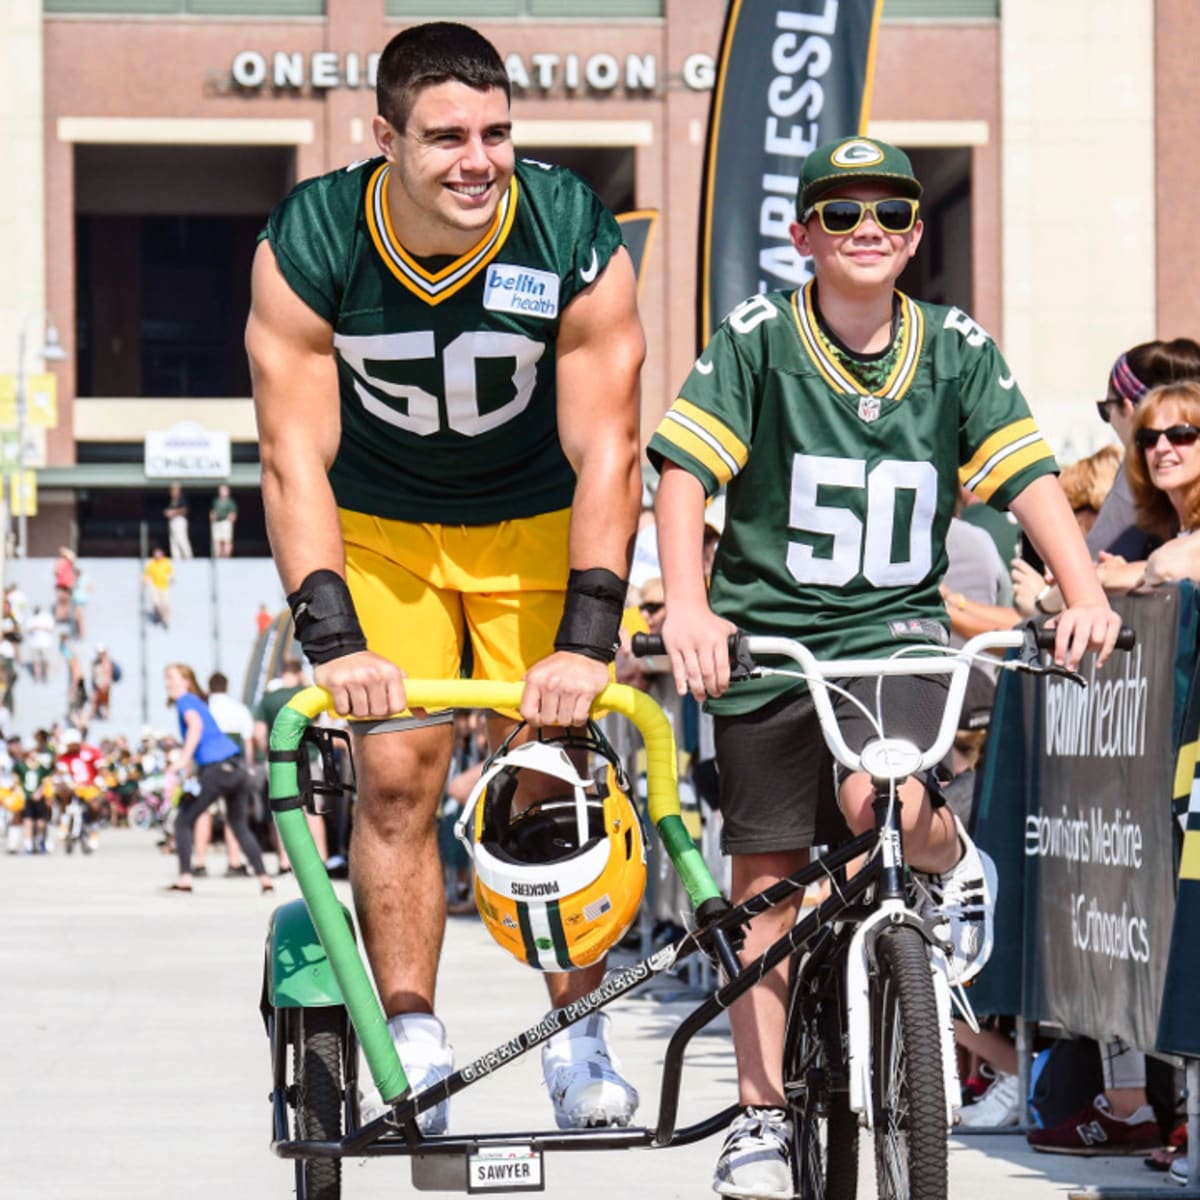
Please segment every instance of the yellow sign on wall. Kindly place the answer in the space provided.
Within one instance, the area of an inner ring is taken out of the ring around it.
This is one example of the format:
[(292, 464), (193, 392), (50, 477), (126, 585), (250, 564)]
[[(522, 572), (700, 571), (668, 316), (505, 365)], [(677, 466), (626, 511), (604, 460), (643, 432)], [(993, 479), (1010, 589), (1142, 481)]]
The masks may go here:
[(27, 424), (51, 428), (57, 427), (57, 378), (53, 373), (45, 372), (29, 376), (26, 383)]
[(11, 511), (14, 516), (32, 517), (37, 515), (37, 473), (33, 470), (27, 469), (23, 471), (14, 472), (11, 478)]
[[(57, 427), (57, 378), (52, 373), (44, 372), (28, 376), (25, 382), (26, 412), (26, 425), (53, 428)], [(18, 424), (18, 416), (16, 408), (16, 379), (13, 374), (0, 375), (0, 428), (15, 428)]]

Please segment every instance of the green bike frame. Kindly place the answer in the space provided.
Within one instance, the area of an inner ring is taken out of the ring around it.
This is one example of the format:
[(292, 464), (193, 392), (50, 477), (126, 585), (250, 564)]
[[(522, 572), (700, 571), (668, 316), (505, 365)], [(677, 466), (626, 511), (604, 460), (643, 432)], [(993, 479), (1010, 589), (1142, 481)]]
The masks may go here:
[[(311, 720), (331, 707), (331, 697), (324, 689), (313, 687), (297, 693), (279, 714), (270, 733), (269, 782), (274, 818), (321, 947), (357, 1035), (373, 1079), (386, 1103), (398, 1101), (408, 1090), (408, 1082), (393, 1045), (382, 1010), (359, 952), (343, 904), (338, 900), (312, 838), (302, 807), (276, 808), (300, 795), (295, 753)], [(660, 707), (648, 695), (624, 685), (611, 684), (602, 691), (591, 709), (594, 717), (610, 711), (628, 719), (640, 730), (646, 749), (649, 817), (696, 910), (704, 902), (721, 898), (719, 890), (681, 819), (677, 783), (677, 753), (670, 723)], [(517, 711), (524, 684), (471, 680), (405, 680), (408, 702), (414, 709), (478, 708)], [(308, 969), (319, 970), (311, 948), (305, 952)]]

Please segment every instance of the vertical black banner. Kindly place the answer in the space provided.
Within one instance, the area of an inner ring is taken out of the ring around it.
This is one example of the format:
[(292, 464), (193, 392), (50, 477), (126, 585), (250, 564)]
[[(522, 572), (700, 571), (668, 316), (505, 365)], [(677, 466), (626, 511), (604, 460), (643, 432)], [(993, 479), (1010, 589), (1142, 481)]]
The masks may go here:
[(1028, 761), (1038, 733), (1031, 726), (1037, 716), (1032, 689), (1025, 687), (1025, 677), (1003, 671), (999, 677), (984, 758), (976, 781), (974, 828), (970, 831), (978, 846), (994, 859), (1000, 885), (994, 915), (994, 939), (992, 956), (970, 989), (970, 1000), (977, 1015), (1022, 1013), (1022, 982), (1024, 974), (1024, 885), (1025, 863), (1023, 852), (1025, 797), (1033, 794), (1036, 780)]
[(1138, 644), (1131, 653), (1115, 653), (1102, 671), (1085, 659), (1086, 689), (1054, 677), (1038, 681), (1036, 702), (1041, 714), (1041, 735), (1035, 747), (1037, 783), (1025, 821), (1025, 947), (1029, 956), (1024, 1014), (1101, 1040), (1116, 1035), (1142, 1051), (1155, 1048), (1175, 908), (1171, 800), (1175, 770), (1176, 698), (1174, 684), (1177, 649), (1192, 654), (1191, 646), (1180, 647), (1180, 596), (1173, 587), (1140, 597), (1114, 598), (1113, 607), (1137, 630)]
[(808, 262), (795, 251), (787, 229), (795, 217), (796, 182), (805, 158), (816, 146), (835, 138), (866, 132), (875, 42), (883, 0), (731, 0), (725, 24), (709, 121), (701, 212), (698, 295), (698, 339), (701, 347), (727, 313), (750, 294), (800, 285), (810, 276)]
[[(1200, 962), (1196, 953), (1196, 933), (1200, 926), (1200, 656), (1196, 658), (1191, 678), (1175, 771), (1174, 810), (1180, 822), (1181, 846), (1174, 920), (1157, 1042), (1158, 1050), (1200, 1058), (1200, 1022), (1196, 1016), (1197, 998), (1200, 993)], [(1181, 635), (1196, 638), (1198, 596), (1196, 587), (1190, 583), (1179, 584), (1185, 615), (1180, 621)]]

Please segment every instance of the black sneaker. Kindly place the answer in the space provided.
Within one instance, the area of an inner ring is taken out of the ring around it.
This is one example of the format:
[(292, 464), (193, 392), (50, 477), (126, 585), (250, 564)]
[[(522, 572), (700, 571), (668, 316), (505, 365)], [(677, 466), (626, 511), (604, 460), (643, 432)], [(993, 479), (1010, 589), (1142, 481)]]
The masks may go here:
[(241, 864), (237, 866), (228, 866), (225, 872), (225, 877), (247, 877), (251, 874), (247, 864)]
[(207, 877), (207, 871), (206, 866), (200, 865), (192, 868), (191, 874), (195, 877), (199, 877), (202, 878)]

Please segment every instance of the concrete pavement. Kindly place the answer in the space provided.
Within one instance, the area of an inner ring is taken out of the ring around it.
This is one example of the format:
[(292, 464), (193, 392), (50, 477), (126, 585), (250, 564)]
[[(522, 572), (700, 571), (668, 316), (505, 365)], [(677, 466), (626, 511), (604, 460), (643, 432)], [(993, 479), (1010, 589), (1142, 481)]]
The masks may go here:
[[(160, 890), (173, 878), (173, 862), (156, 851), (152, 834), (106, 829), (95, 856), (0, 857), (0, 1195), (6, 1200), (195, 1200), (288, 1197), (293, 1191), (292, 1166), (270, 1155), (268, 1043), (257, 1010), (266, 922), (273, 903), (299, 894), (294, 879), (281, 880), (274, 900), (259, 896), (255, 880), (221, 878), (223, 856), (212, 855), (215, 878), (197, 881), (193, 896), (173, 895)], [(540, 981), (494, 946), (473, 918), (451, 919), (440, 981), (440, 1008), (462, 1064), (532, 1022), (547, 1006)], [(1080, 1185), (1150, 1187), (1160, 1182), (1135, 1159), (1035, 1155), (1018, 1135), (952, 1141), (952, 1196), (1017, 1200), (1062, 1196)], [(719, 1138), (675, 1150), (552, 1154), (546, 1160), (547, 1195), (580, 1199), (617, 1196), (706, 1198)], [(655, 1113), (665, 1040), (690, 1006), (683, 986), (666, 979), (611, 1006), (624, 1067), (642, 1093), (641, 1118)], [(547, 1129), (553, 1125), (536, 1054), (529, 1054), (454, 1099), (453, 1130)], [(684, 1077), (680, 1123), (698, 1120), (733, 1100), (735, 1071), (727, 1032), (711, 1027), (693, 1042)], [(407, 1160), (347, 1160), (343, 1191), (348, 1200), (413, 1195)], [(859, 1196), (874, 1197), (872, 1164), (863, 1159)]]

